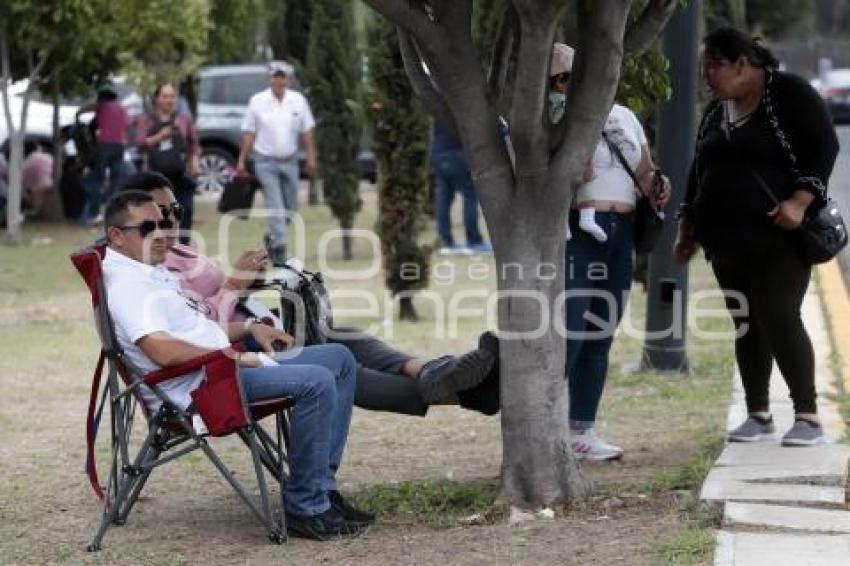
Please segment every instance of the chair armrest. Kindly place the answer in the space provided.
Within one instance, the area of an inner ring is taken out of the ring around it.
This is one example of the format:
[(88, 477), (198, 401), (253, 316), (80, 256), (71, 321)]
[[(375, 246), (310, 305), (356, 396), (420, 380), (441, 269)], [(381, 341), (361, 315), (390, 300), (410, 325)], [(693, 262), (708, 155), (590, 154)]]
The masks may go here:
[(144, 374), (143, 380), (146, 385), (153, 386), (170, 379), (183, 376), (188, 373), (198, 370), (210, 363), (225, 358), (233, 357), (229, 354), (233, 351), (241, 352), (244, 348), (240, 344), (234, 343), (230, 348), (226, 349), (217, 350), (172, 366)]

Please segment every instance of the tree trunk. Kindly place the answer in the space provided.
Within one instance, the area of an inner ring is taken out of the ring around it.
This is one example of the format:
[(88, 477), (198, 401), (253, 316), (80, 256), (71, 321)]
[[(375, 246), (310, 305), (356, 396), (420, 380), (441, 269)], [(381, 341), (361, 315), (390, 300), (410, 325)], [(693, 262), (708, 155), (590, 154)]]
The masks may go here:
[(45, 196), (45, 201), (43, 211), (41, 217), (50, 221), (58, 221), (63, 218), (63, 214), (60, 191), (60, 187), (64, 149), (61, 142), (59, 118), (60, 92), (59, 74), (57, 72), (52, 82), (52, 92), (53, 112), (52, 121), (53, 135), (52, 139), (53, 149), (52, 153), (53, 157), (53, 170), (52, 174), (53, 184), (53, 190), (49, 191)]
[(501, 383), (503, 452), (501, 499), (512, 504), (528, 506), (555, 506), (587, 498), (590, 488), (569, 448), (568, 409), (565, 370), (566, 341), (564, 332), (563, 302), (558, 300), (564, 289), (565, 265), (563, 219), (558, 219), (556, 210), (535, 204), (530, 191), (518, 190), (520, 196), (510, 209), (517, 217), (529, 220), (513, 224), (503, 223), (495, 235), (497, 239), (497, 262), (500, 296), (498, 311), (503, 378)]
[(8, 180), (8, 197), (6, 214), (7, 232), (9, 243), (18, 244), (22, 243), (22, 229), (23, 217), (21, 213), (22, 185), (22, 169), (24, 142), (24, 130), (16, 131), (10, 129), (11, 133), (9, 137), (10, 149)]
[(413, 302), (413, 297), (409, 296), (402, 296), (399, 301), (399, 320), (406, 320), (412, 322), (418, 322), (419, 318)]

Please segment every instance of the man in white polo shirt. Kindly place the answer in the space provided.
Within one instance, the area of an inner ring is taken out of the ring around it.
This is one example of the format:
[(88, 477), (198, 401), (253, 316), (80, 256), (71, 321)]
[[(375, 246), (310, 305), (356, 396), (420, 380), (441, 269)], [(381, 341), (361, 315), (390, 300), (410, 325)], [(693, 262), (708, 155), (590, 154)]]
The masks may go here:
[[(340, 463), (349, 428), (354, 392), (356, 365), (352, 355), (343, 345), (329, 344), (301, 349), (283, 359), (248, 353), (240, 355), (241, 376), (246, 398), (250, 401), (288, 396), (296, 400), (291, 415), (290, 476), (284, 488), (288, 531), (297, 535), (321, 540), (338, 535), (355, 534), (374, 520), (374, 516), (353, 508), (337, 491), (335, 475)], [(170, 220), (165, 220), (151, 196), (141, 190), (117, 193), (107, 205), (105, 215), (106, 236), (108, 245), (103, 264), (109, 311), (115, 326), (117, 338), (126, 356), (141, 373), (175, 365), (228, 346), (251, 331), (251, 325), (232, 325), (227, 332), (205, 315), (203, 304), (182, 293), (179, 280), (163, 266), (168, 249), (166, 233), (175, 227)], [(203, 371), (164, 382), (158, 387), (183, 409), (191, 403), (190, 393), (204, 380)], [(146, 405), (154, 412), (160, 406), (159, 398), (145, 386), (143, 394)]]
[(237, 170), (244, 173), (248, 155), (253, 152), (255, 174), (263, 187), (265, 206), (272, 214), (268, 220), (268, 231), (266, 242), (270, 258), (275, 266), (282, 266), (286, 256), (286, 213), (293, 213), (298, 209), (297, 192), (299, 178), (298, 159), (299, 138), (302, 143), (306, 154), (306, 172), (311, 175), (316, 169), (316, 155), (312, 132), (315, 122), (307, 100), (301, 93), (286, 88), (288, 67), (280, 62), (272, 62), (269, 66), (269, 88), (252, 96), (242, 124), (243, 138), (237, 163)]

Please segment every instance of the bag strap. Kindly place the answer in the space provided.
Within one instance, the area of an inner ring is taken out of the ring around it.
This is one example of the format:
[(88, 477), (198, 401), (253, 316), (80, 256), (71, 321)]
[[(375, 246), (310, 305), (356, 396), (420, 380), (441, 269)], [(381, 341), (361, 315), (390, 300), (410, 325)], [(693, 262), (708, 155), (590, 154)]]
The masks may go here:
[(97, 399), (104, 367), (104, 363), (106, 358), (105, 351), (101, 350), (97, 364), (93, 376), (86, 421), (86, 441), (87, 445), (86, 460), (86, 472), (89, 478), (90, 483), (96, 496), (99, 500), (103, 501), (104, 497), (103, 490), (98, 478), (96, 462), (94, 454), (97, 431), (99, 424), (99, 414), (96, 418), (96, 413)]
[[(732, 151), (730, 153), (755, 180), (760, 188), (768, 197), (774, 205), (778, 205), (780, 201), (772, 190), (763, 178), (750, 163), (745, 161), (738, 152)], [(726, 104), (722, 104), (722, 114), (721, 129), (729, 147), (731, 150), (731, 131), (727, 107)]]
[(640, 184), (635, 173), (629, 164), (619, 147), (613, 142), (604, 130), (601, 135), (608, 146), (610, 151), (614, 154), (618, 161), (628, 174), (635, 184), (636, 190), (640, 187)]

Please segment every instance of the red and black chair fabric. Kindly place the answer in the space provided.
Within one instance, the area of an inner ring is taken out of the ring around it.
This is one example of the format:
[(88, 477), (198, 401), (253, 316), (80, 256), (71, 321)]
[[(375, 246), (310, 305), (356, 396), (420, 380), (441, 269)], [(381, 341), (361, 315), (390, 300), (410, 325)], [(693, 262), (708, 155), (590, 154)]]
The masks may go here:
[[(100, 244), (71, 254), (71, 260), (90, 290), (97, 329), (102, 348), (93, 378), (86, 422), (87, 457), (86, 469), (93, 491), (103, 506), (100, 524), (88, 551), (98, 551), (109, 525), (124, 525), (153, 469), (200, 449), (259, 519), (273, 542), (282, 543), (287, 539), (282, 494), (286, 476), (288, 436), (288, 411), (294, 401), (287, 397), (247, 404), (234, 355), (238, 347), (213, 352), (181, 364), (142, 375), (125, 356), (118, 342), (109, 313), (102, 268), (106, 245)], [(237, 480), (210, 445), (208, 438), (225, 436), (236, 434), (248, 446), (253, 463), (259, 494), (259, 501)], [(204, 369), (205, 378), (199, 388), (192, 392), (192, 405), (186, 410), (181, 409), (156, 385), (199, 369)], [(108, 415), (110, 432), (107, 481), (103, 485), (98, 475), (95, 446), (98, 428), (104, 415)], [(131, 440), (134, 417), (137, 407), (141, 407), (147, 426), (147, 432), (137, 450)], [(163, 402), (158, 410), (152, 414), (141, 399), (139, 387), (144, 384)], [(277, 512), (273, 512), (265, 475), (267, 471), (279, 485), (281, 498)], [(273, 433), (269, 433), (258, 421), (271, 415), (275, 416)]]

